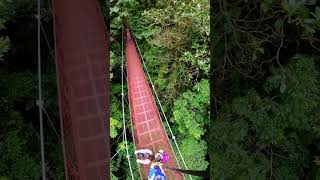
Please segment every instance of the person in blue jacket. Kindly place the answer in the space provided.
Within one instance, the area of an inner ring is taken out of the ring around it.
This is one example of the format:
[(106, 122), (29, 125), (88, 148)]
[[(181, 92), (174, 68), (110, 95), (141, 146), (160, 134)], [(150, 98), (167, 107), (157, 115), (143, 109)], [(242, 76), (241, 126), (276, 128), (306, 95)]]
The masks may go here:
[(153, 162), (150, 167), (148, 176), (148, 180), (166, 180), (166, 176), (162, 168), (162, 163), (158, 162)]

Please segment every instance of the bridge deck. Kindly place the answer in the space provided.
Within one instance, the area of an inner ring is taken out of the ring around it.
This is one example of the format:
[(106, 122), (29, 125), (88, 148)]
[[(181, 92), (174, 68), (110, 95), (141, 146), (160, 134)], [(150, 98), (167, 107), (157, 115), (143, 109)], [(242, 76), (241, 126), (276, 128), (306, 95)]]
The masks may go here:
[[(166, 133), (161, 120), (157, 107), (147, 80), (140, 62), (139, 56), (136, 49), (134, 41), (131, 37), (130, 33), (127, 29), (126, 36), (126, 59), (127, 71), (128, 83), (129, 99), (131, 114), (131, 119), (133, 123), (133, 128), (136, 147), (138, 149), (143, 148), (147, 148), (151, 150), (155, 153), (160, 149), (161, 149), (169, 153), (169, 160), (167, 164), (171, 167), (179, 167), (170, 145), (169, 140)], [(180, 174), (173, 171), (169, 171), (165, 170), (166, 175), (168, 180), (172, 180), (173, 179), (177, 180), (184, 179), (184, 176)], [(149, 165), (140, 165), (141, 173), (143, 179), (147, 179), (147, 174), (149, 170)]]

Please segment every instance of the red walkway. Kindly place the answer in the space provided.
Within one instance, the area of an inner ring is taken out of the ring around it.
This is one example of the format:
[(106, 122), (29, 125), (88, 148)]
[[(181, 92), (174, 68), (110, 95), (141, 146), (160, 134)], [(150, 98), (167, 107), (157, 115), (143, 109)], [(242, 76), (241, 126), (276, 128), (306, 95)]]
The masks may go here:
[[(143, 147), (147, 148), (153, 151), (154, 153), (161, 149), (169, 153), (169, 160), (168, 165), (171, 167), (178, 167), (178, 165), (170, 145), (169, 141), (162, 124), (158, 110), (153, 97), (145, 75), (133, 40), (128, 29), (126, 32), (126, 56), (128, 84), (129, 98), (131, 114), (131, 117), (133, 124), (134, 135), (136, 148), (139, 149)], [(165, 171), (168, 180), (179, 180), (185, 177), (173, 171)], [(143, 179), (147, 179), (147, 174), (149, 170), (149, 165), (140, 165), (141, 172)]]
[(63, 143), (63, 148), (66, 173), (66, 179), (74, 180), (78, 179), (85, 180), (104, 180), (109, 179), (109, 161), (110, 155), (109, 125), (109, 109), (108, 111), (109, 96), (109, 39), (99, 5), (97, 0), (79, 0), (75, 1), (67, 0), (53, 0), (53, 10), (55, 45), (55, 51), (57, 68), (60, 116), (61, 132)]

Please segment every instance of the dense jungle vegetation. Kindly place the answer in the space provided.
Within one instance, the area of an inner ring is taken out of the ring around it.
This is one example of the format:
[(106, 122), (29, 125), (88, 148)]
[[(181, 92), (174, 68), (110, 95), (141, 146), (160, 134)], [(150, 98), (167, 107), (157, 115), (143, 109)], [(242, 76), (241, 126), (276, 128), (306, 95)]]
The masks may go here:
[[(121, 57), (121, 29), (123, 17), (128, 19), (155, 84), (166, 113), (169, 118), (173, 131), (176, 136), (187, 165), (191, 169), (204, 170), (208, 168), (209, 160), (206, 137), (209, 129), (209, 21), (209, 1), (186, 2), (180, 1), (144, 1), (124, 0), (124, 1), (111, 1), (110, 17), (108, 17), (107, 5), (102, 7), (103, 12), (107, 19), (111, 19), (110, 29), (111, 57), (111, 106), (110, 131), (112, 145), (111, 150), (111, 156), (116, 155), (111, 161), (111, 179), (130, 179), (129, 167), (125, 155), (123, 137), (121, 106), (121, 73), (120, 69)], [(1, 30), (0, 49), (1, 65), (0, 92), (1, 96), (0, 103), (0, 126), (1, 130), (0, 139), (0, 178), (5, 179), (37, 179), (41, 176), (39, 144), (38, 109), (35, 103), (37, 96), (37, 50), (36, 46), (37, 22), (35, 17), (37, 5), (37, 1), (20, 1), (0, 0), (0, 26)], [(43, 85), (45, 109), (59, 133), (59, 119), (57, 99), (55, 65), (53, 55), (54, 51), (51, 1), (42, 1), (42, 24), (47, 37), (42, 36)], [(64, 174), (62, 148), (58, 138), (50, 124), (48, 117), (44, 116), (45, 127), (47, 171), (48, 179), (64, 179)], [(133, 153), (133, 145), (131, 136), (128, 107), (126, 110), (128, 139), (131, 153)], [(139, 176), (134, 157), (132, 161), (135, 177)], [(45, 38), (47, 38), (53, 51), (49, 49)]]
[(294, 0), (284, 0), (280, 1), (272, 0), (242, 0), (228, 1), (218, 0), (211, 3), (213, 16), (211, 20), (213, 56), (213, 92), (217, 105), (217, 115), (210, 127), (210, 140), (209, 150), (211, 175), (212, 179), (320, 179), (319, 167), (320, 107), (320, 87), (319, 80), (320, 64), (319, 60), (320, 48), (320, 6), (319, 1), (313, 0), (298, 1)]
[[(204, 170), (210, 167), (211, 179), (320, 179), (320, 118), (320, 86), (319, 82), (320, 62), (320, 5), (318, 0), (284, 0), (280, 1), (272, 0), (215, 0), (209, 4), (209, 0), (165, 0), (161, 1), (149, 0), (111, 0), (110, 19), (111, 68), (111, 116), (110, 120), (111, 140), (111, 156), (116, 155), (111, 161), (111, 179), (131, 179), (124, 147), (121, 108), (121, 31), (122, 19), (127, 17), (162, 102), (187, 164), (190, 169)], [(39, 144), (38, 109), (35, 103), (37, 96), (37, 22), (35, 17), (37, 0), (0, 0), (0, 179), (39, 179), (41, 174)], [(46, 40), (42, 37), (43, 87), (45, 108), (55, 128), (59, 131), (59, 120), (56, 85), (56, 70), (53, 56), (54, 52), (51, 1), (43, 0), (42, 23), (53, 52), (46, 45)], [(45, 113), (44, 123), (46, 143), (47, 175), (49, 179), (64, 179), (62, 147)], [(214, 120), (209, 120), (209, 79), (210, 75), (209, 50), (209, 38), (212, 49), (211, 79), (213, 100), (210, 105), (216, 105)], [(131, 131), (127, 108), (127, 133)], [(129, 134), (130, 153), (133, 153), (133, 144)], [(138, 176), (136, 164), (132, 158), (134, 173)], [(209, 10), (210, 4), (212, 16), (209, 23)], [(105, 5), (102, 12), (108, 16)], [(208, 34), (211, 26), (211, 40)]]
[[(39, 122), (38, 108), (36, 104), (37, 94), (37, 20), (35, 16), (37, 13), (37, 0), (32, 0), (28, 1), (22, 0), (0, 0), (0, 155), (0, 179), (5, 180), (17, 179), (21, 180), (32, 179), (40, 179), (41, 173)], [(64, 171), (62, 147), (46, 115), (47, 112), (59, 134), (59, 120), (56, 81), (56, 75), (54, 59), (54, 52), (51, 52), (47, 45), (44, 35), (42, 33), (42, 46), (43, 88), (44, 104), (46, 112), (44, 115), (45, 151), (47, 171), (47, 177), (50, 179), (64, 179)], [(51, 2), (47, 1), (42, 1), (42, 23), (51, 47), (54, 51), (53, 38), (53, 29), (51, 11)]]
[[(117, 179), (130, 178), (130, 174), (124, 145), (122, 141), (122, 131), (121, 94), (121, 52), (122, 32), (121, 30), (123, 18), (127, 18), (139, 46), (142, 54), (155, 85), (166, 114), (170, 121), (173, 132), (176, 136), (180, 149), (189, 169), (202, 170), (207, 170), (209, 163), (209, 157), (207, 153), (207, 149), (208, 145), (206, 137), (209, 129), (209, 106), (210, 102), (209, 81), (209, 11), (210, 5), (208, 0), (186, 1), (146, 1), (124, 0), (111, 1), (111, 7), (110, 11), (111, 17), (110, 25), (111, 39), (111, 108), (111, 122), (112, 154), (119, 152), (111, 162), (112, 166), (112, 179)], [(137, 178), (140, 178), (134, 158), (132, 160), (133, 169)], [(127, 128), (131, 131), (129, 117), (127, 117)], [(133, 154), (133, 143), (131, 137), (130, 142), (131, 151)], [(196, 177), (193, 179), (200, 179)]]

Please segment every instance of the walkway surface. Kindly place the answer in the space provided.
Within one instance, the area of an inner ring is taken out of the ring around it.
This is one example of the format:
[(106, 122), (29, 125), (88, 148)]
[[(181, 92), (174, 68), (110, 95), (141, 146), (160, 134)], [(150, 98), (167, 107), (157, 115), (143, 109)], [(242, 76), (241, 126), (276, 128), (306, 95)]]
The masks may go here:
[(63, 0), (53, 0), (53, 12), (55, 43), (55, 51), (58, 81), (59, 104), (61, 132), (66, 173), (66, 179), (74, 180), (78, 179), (85, 180), (104, 180), (109, 179), (109, 163), (110, 153), (109, 122), (109, 41), (108, 34), (100, 8), (97, 0), (79, 0), (75, 1)]
[[(161, 118), (147, 80), (142, 67), (135, 45), (134, 41), (131, 37), (130, 31), (126, 29), (126, 60), (127, 70), (129, 99), (131, 114), (131, 118), (133, 125), (134, 137), (135, 141), (136, 149), (147, 148), (151, 150), (155, 153), (160, 149), (161, 149), (169, 153), (169, 160), (167, 165), (171, 167), (179, 167), (177, 161), (169, 143), (169, 140), (162, 123)], [(165, 170), (166, 175), (168, 180), (176, 180), (185, 179), (184, 176), (180, 174), (173, 171), (169, 171)], [(140, 165), (141, 174), (143, 179), (147, 179), (147, 175), (149, 171), (149, 165)]]

